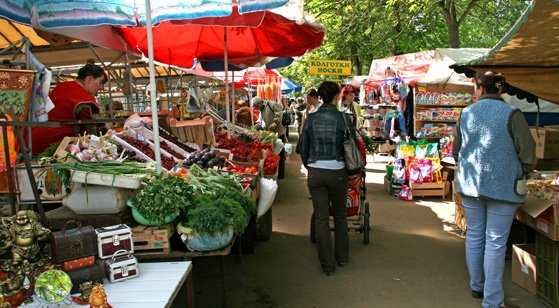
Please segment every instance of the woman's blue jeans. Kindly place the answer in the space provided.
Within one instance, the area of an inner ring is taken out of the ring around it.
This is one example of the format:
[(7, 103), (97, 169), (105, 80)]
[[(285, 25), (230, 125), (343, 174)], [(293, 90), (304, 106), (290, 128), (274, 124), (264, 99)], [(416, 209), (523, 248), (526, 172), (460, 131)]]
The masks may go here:
[(504, 301), (504, 293), (502, 285), (507, 242), (514, 216), (519, 204), (512, 203), (481, 198), (475, 198), (462, 195), (462, 202), (464, 209), (467, 224), (466, 239), (466, 261), (470, 276), (470, 285), (472, 290), (477, 291), (483, 291), (484, 297), (481, 307), (499, 307)]

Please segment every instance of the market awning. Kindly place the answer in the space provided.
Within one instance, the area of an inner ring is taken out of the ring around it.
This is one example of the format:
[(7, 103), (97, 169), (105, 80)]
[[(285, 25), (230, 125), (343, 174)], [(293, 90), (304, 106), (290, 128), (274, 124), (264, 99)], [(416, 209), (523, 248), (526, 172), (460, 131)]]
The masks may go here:
[[(47, 67), (63, 66), (68, 65), (86, 64), (86, 59), (99, 57), (101, 61), (109, 63), (121, 56), (122, 52), (93, 45), (88, 43), (61, 35), (35, 29), (30, 26), (26, 25), (6, 19), (0, 17), (0, 50), (7, 48), (11, 45), (25, 38), (29, 39), (29, 43), (31, 51), (36, 58)], [(0, 60), (11, 60), (14, 54), (12, 50), (8, 50), (0, 56)], [(129, 57), (131, 61), (140, 59), (140, 56), (129, 52)]]
[(513, 87), (510, 94), (526, 99), (531, 102), (537, 101), (537, 97), (559, 104), (559, 88), (556, 84), (559, 80), (559, 0), (533, 0), (516, 23), (494, 48), (486, 54), (472, 61), (456, 64), (451, 66), (457, 72), (464, 73), (470, 77), (474, 76), (476, 72), (482, 72), (490, 70), (501, 73), (506, 76), (507, 80)]

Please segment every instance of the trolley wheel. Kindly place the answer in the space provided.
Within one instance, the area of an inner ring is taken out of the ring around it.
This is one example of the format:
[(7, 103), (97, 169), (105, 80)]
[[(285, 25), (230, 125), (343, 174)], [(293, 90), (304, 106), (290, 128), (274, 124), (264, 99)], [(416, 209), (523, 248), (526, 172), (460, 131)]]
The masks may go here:
[(266, 241), (270, 239), (272, 232), (272, 222), (273, 224), (272, 215), (272, 207), (270, 207), (270, 209), (256, 221), (256, 239), (262, 241)]
[(369, 202), (367, 201), (365, 201), (365, 212), (363, 218), (363, 223), (364, 223), (363, 227), (364, 241), (363, 239), (364, 244), (368, 244), (370, 239), (370, 221)]
[(310, 239), (312, 243), (316, 243), (315, 225), (315, 213), (313, 212), (311, 216), (310, 225)]

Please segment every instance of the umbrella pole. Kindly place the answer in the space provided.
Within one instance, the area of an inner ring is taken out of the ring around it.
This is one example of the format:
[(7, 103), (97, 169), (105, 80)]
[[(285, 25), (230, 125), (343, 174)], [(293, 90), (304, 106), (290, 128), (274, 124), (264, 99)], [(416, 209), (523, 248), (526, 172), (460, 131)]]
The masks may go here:
[(151, 22), (151, 7), (150, 0), (146, 0), (146, 19), (147, 23), (146, 28), (147, 28), (148, 50), (149, 65), (150, 81), (149, 85), (150, 87), (150, 93), (153, 127), (156, 165), (156, 169), (157, 173), (162, 173), (161, 154), (160, 150), (159, 129), (159, 125), (158, 110), (156, 101), (155, 76), (153, 49), (152, 20)]
[(225, 82), (225, 100), (227, 132), (227, 137), (229, 140), (231, 136), (230, 119), (230, 115), (229, 96), (228, 75), (228, 59), (227, 40), (226, 27), (224, 27), (224, 54)]
[(252, 96), (251, 81), (249, 76), (247, 76), (248, 83), (248, 87), (249, 91), (248, 90), (249, 96), (248, 94), (249, 99), (250, 109), (251, 123), (251, 127), (254, 126), (254, 114), (252, 102)]
[(233, 115), (232, 120), (233, 128), (236, 123), (236, 116), (235, 109), (236, 111), (235, 98), (235, 92), (234, 94), (235, 88), (235, 82), (234, 80), (235, 76), (235, 72), (233, 69), (232, 74), (232, 78), (231, 97), (233, 111), (232, 113)]

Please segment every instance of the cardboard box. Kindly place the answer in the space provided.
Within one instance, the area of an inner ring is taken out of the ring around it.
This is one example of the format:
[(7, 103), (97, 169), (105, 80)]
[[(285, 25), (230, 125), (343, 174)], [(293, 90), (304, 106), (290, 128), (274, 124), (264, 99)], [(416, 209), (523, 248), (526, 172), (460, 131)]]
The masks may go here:
[(538, 159), (540, 158), (536, 159), (536, 163), (535, 170), (541, 171), (554, 170), (559, 170), (559, 159)]
[(551, 239), (556, 241), (559, 240), (559, 224), (554, 224), (549, 218), (549, 214), (544, 214), (548, 209), (552, 208), (554, 216), (558, 209), (556, 204), (554, 206), (552, 201), (545, 200), (537, 198), (531, 196), (527, 196), (526, 203), (519, 208), (516, 213), (516, 219), (522, 222)]
[(554, 159), (559, 158), (559, 130), (554, 126), (550, 127), (537, 128), (531, 128), (531, 133), (533, 137), (536, 142), (536, 157), (542, 159)]
[(517, 244), (513, 245), (512, 268), (512, 281), (526, 290), (535, 295), (536, 293), (536, 267), (535, 244)]

